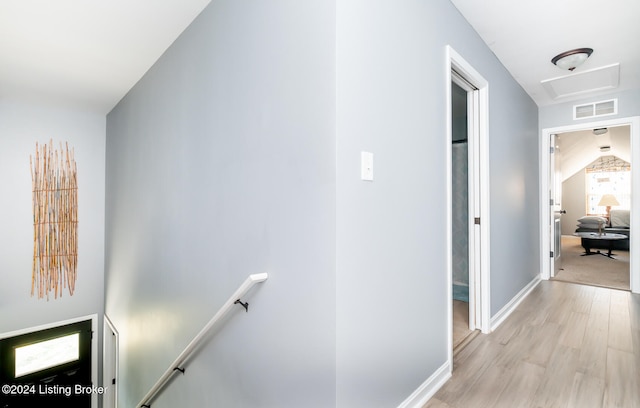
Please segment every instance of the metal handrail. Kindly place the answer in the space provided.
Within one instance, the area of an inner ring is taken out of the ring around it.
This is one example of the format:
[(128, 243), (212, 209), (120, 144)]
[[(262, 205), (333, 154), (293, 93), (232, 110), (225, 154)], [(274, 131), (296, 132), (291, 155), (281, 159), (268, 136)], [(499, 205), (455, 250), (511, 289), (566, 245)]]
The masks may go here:
[(150, 404), (153, 399), (162, 389), (176, 371), (180, 371), (184, 373), (184, 364), (201, 343), (208, 333), (222, 317), (223, 317), (233, 308), (234, 304), (241, 304), (248, 312), (248, 304), (239, 301), (251, 288), (255, 284), (265, 281), (268, 277), (267, 273), (250, 275), (234, 293), (223, 305), (213, 317), (185, 348), (144, 397), (137, 405), (137, 407), (144, 408), (151, 408)]

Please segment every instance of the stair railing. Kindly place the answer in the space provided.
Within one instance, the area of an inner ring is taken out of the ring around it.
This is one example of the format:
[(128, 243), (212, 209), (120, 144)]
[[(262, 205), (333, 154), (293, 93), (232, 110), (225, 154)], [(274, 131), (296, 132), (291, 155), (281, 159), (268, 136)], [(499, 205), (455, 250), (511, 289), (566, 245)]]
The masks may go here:
[(255, 284), (265, 281), (268, 277), (267, 273), (250, 275), (224, 304), (213, 317), (193, 339), (180, 354), (137, 405), (137, 407), (144, 408), (151, 408), (151, 402), (155, 397), (164, 387), (176, 371), (185, 372), (184, 364), (189, 358), (198, 348), (206, 337), (209, 331), (233, 308), (235, 304), (239, 304), (248, 312), (248, 303), (240, 300)]

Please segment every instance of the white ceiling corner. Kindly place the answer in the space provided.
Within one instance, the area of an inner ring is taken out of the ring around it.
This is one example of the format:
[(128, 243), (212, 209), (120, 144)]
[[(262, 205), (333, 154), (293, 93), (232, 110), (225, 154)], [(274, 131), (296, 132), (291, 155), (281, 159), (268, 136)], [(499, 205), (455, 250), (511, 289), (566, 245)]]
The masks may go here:
[[(208, 4), (211, 0), (120, 0), (98, 1), (72, 0), (0, 0), (0, 97), (17, 96), (24, 98), (50, 99), (58, 103), (79, 104), (103, 113), (107, 113), (145, 73), (167, 48)], [(592, 95), (594, 87), (581, 93), (578, 88), (571, 91), (557, 89), (555, 98), (547, 93), (542, 81), (567, 74), (549, 62), (555, 54), (575, 48), (591, 47), (595, 52), (575, 73), (620, 63), (619, 84), (616, 90), (640, 89), (640, 25), (636, 22), (640, 14), (640, 1), (636, 0), (543, 0), (524, 2), (509, 0), (451, 0), (515, 79), (540, 107)]]
[(58, 104), (80, 105), (90, 110), (106, 113), (119, 101), (206, 6), (211, 0), (120, 0), (98, 1), (72, 0), (0, 0), (0, 97), (11, 97), (25, 99), (50, 100)]
[(599, 89), (585, 78), (582, 83), (571, 83), (572, 89), (564, 89), (569, 81), (559, 81), (555, 96), (548, 94), (542, 81), (570, 74), (550, 63), (551, 59), (559, 53), (577, 48), (589, 47), (595, 50), (582, 66), (575, 69), (575, 74), (609, 66), (613, 64), (619, 64), (619, 81), (615, 91), (621, 91), (640, 88), (640, 77), (637, 73), (640, 69), (640, 25), (637, 20), (640, 15), (640, 0), (610, 0), (606, 1), (586, 0), (545, 0), (531, 1), (495, 0), (488, 1), (468, 0), (450, 0), (458, 9), (515, 79), (540, 107), (611, 92), (613, 88)]

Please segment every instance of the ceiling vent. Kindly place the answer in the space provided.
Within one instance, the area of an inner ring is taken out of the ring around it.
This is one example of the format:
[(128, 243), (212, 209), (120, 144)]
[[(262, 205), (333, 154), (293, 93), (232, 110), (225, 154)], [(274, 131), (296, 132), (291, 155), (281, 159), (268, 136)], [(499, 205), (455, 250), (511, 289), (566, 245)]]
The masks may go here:
[(617, 114), (618, 108), (617, 99), (612, 99), (610, 100), (603, 101), (580, 105), (574, 105), (574, 120), (597, 117), (604, 116), (613, 115)]

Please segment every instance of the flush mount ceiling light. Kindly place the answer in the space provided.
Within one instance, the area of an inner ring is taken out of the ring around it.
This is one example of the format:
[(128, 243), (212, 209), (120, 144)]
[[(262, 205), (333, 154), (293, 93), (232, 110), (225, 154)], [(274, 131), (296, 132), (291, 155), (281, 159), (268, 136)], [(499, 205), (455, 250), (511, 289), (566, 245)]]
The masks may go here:
[(577, 67), (583, 63), (592, 53), (594, 49), (588, 48), (579, 48), (573, 50), (567, 51), (557, 55), (551, 61), (552, 63), (560, 68), (565, 69), (572, 71)]
[(607, 128), (596, 128), (598, 129), (593, 129), (593, 133), (596, 135), (600, 135), (605, 134), (609, 131), (608, 130)]

